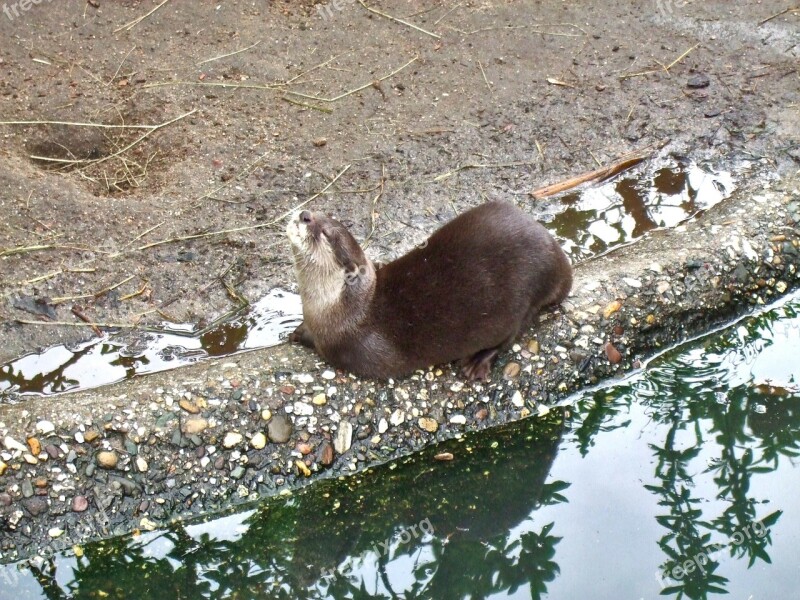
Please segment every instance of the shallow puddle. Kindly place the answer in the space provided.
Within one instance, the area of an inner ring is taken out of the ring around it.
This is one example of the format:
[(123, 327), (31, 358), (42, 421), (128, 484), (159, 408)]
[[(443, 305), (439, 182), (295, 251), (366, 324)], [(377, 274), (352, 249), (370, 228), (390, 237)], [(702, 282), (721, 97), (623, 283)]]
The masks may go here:
[(242, 316), (220, 324), (203, 332), (197, 332), (191, 325), (182, 330), (175, 327), (158, 332), (144, 331), (109, 334), (72, 346), (59, 345), (48, 349), (41, 353), (32, 353), (0, 367), (0, 404), (20, 394), (50, 394), (87, 389), (124, 380), (139, 375), (161, 371), (196, 362), (205, 358), (224, 356), (247, 350), (276, 345), (302, 321), (300, 295), (280, 290), (273, 290), (270, 294), (250, 306)]
[[(731, 598), (796, 598), (796, 549), (800, 541), (800, 475), (794, 463), (800, 450), (800, 378), (796, 358), (800, 353), (800, 295), (791, 300), (656, 358), (640, 373), (618, 385), (586, 393), (547, 414), (490, 432), (474, 433), (426, 450), (411, 458), (344, 479), (323, 481), (289, 497), (278, 497), (250, 509), (203, 523), (176, 523), (168, 529), (75, 547), (31, 566), (21, 563), (0, 569), (5, 591), (14, 598), (384, 598), (708, 598), (727, 591)], [(454, 454), (451, 462), (438, 462), (432, 457), (444, 451)]]
[[(161, 371), (196, 362), (206, 358), (230, 355), (241, 351), (275, 345), (300, 322), (302, 309), (298, 295), (275, 289), (269, 295), (250, 307), (245, 315), (199, 334), (191, 323), (182, 330), (173, 325), (161, 332), (139, 332), (107, 335), (75, 346), (57, 346), (40, 353), (31, 354), (0, 367), (0, 403), (13, 401), (25, 394), (52, 394), (87, 389), (113, 383), (139, 375)], [(728, 197), (735, 188), (733, 177), (729, 172), (714, 171), (691, 164), (670, 163), (636, 176), (624, 176), (562, 196), (559, 202), (560, 211), (555, 214), (538, 215), (559, 240), (576, 263), (637, 239), (652, 229), (674, 227)]]

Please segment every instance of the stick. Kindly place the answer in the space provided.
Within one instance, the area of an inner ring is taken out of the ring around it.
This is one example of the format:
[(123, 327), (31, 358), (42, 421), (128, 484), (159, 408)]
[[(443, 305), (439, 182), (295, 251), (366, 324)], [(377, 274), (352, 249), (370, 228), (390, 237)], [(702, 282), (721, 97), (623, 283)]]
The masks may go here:
[(319, 106), (297, 100), (292, 99), (287, 96), (282, 96), (282, 100), (286, 101), (292, 104), (327, 113), (329, 114), (333, 112), (333, 110), (327, 107)]
[(405, 64), (387, 75), (346, 92), (332, 98), (324, 98), (320, 97), (287, 90), (286, 94), (292, 94), (292, 95), (308, 99), (322, 102), (331, 103), (335, 102), (343, 98), (373, 86), (377, 82), (381, 82), (392, 77), (406, 68), (420, 58), (417, 55)]
[(236, 55), (247, 51), (259, 45), (262, 40), (259, 41), (245, 48), (229, 53), (206, 59), (197, 63), (198, 66), (214, 61)]
[(628, 74), (619, 75), (619, 79), (624, 79), (647, 75), (664, 71), (669, 72), (670, 69), (686, 57), (690, 53), (700, 45), (699, 43), (690, 48), (673, 61), (668, 65), (659, 69), (654, 69)]
[(481, 61), (477, 61), (484, 80), (487, 87), (490, 93), (490, 95), (493, 95), (493, 91), (491, 86), (489, 82), (483, 67)]
[(8, 256), (16, 254), (21, 254), (25, 253), (53, 249), (57, 247), (53, 245), (33, 245), (35, 246), (21, 247), (11, 248), (4, 250), (0, 253), (0, 257)]
[(104, 124), (85, 122), (46, 121), (0, 121), (0, 126), (5, 125), (19, 125), (23, 126), (34, 125), (57, 125), (83, 127), (89, 127), (113, 129), (152, 129), (158, 126), (150, 125), (126, 125)]
[(155, 132), (161, 129), (195, 113), (199, 109), (194, 109), (189, 112), (156, 126), (154, 126), (148, 131), (133, 142), (114, 153), (105, 157), (98, 159), (78, 159), (72, 160), (51, 158), (51, 157), (30, 156), (31, 159), (54, 162), (77, 164), (94, 165), (99, 164), (116, 157), (122, 154), (140, 143), (145, 139)]
[(94, 324), (91, 321), (81, 310), (78, 306), (73, 306), (71, 310), (72, 313), (85, 323), (89, 325), (98, 337), (102, 337), (102, 333), (98, 327)]
[(158, 82), (142, 85), (143, 89), (168, 86), (176, 86), (183, 85), (188, 86), (213, 87), (217, 87), (239, 89), (247, 89), (268, 90), (277, 89), (285, 86), (285, 83), (267, 84), (244, 84), (217, 82), (193, 81), (174, 81), (170, 82)]
[(793, 8), (788, 8), (765, 19), (759, 22), (759, 27), (770, 21), (787, 13), (800, 11), (800, 7)]
[(453, 170), (439, 175), (432, 180), (435, 182), (445, 179), (463, 170), (474, 169), (510, 168), (520, 166), (528, 166), (536, 163), (534, 161), (516, 161), (518, 162), (504, 163), (470, 164), (462, 165)]
[(529, 193), (535, 200), (550, 196), (569, 190), (589, 181), (603, 181), (631, 168), (644, 161), (656, 151), (664, 147), (667, 142), (643, 150), (625, 155), (610, 165), (581, 174), (558, 183), (540, 188)]
[(319, 192), (318, 192), (302, 203), (269, 222), (260, 224), (197, 234), (188, 235), (150, 243), (136, 248), (136, 250), (142, 250), (170, 243), (214, 236), (257, 229), (267, 227), (273, 225), (301, 207), (307, 204), (324, 193), (352, 166), (348, 165), (338, 174)]
[(123, 29), (127, 30), (131, 29), (158, 10), (170, 0), (163, 0), (160, 4), (144, 15), (114, 30), (113, 33), (117, 33)]
[(425, 34), (440, 40), (441, 36), (426, 30), (400, 18), (392, 16), (367, 6), (363, 0), (357, 0), (368, 11), (383, 17), (405, 25)]
[(110, 85), (118, 75), (121, 68), (131, 53), (136, 49), (136, 45), (134, 45), (131, 49), (125, 56), (112, 77), (108, 82), (106, 85)]

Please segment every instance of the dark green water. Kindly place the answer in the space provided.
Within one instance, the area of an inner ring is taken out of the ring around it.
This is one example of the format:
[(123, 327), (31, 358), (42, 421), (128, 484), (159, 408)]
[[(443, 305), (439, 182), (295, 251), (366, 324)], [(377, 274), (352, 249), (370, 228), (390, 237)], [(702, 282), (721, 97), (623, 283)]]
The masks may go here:
[[(727, 591), (734, 600), (799, 598), (797, 552), (800, 541), (800, 475), (795, 467), (800, 443), (800, 296), (791, 301), (652, 360), (644, 372), (615, 386), (591, 392), (544, 416), (493, 432), (466, 436), (403, 462), (342, 480), (324, 482), (292, 496), (278, 498), (257, 508), (204, 523), (176, 525), (170, 529), (83, 547), (79, 558), (69, 552), (44, 563), (35, 574), (26, 566), (13, 565), (0, 572), (0, 594), (4, 598), (382, 598), (515, 598), (600, 599), (707, 598)], [(434, 453), (452, 452), (452, 462), (434, 461)]]

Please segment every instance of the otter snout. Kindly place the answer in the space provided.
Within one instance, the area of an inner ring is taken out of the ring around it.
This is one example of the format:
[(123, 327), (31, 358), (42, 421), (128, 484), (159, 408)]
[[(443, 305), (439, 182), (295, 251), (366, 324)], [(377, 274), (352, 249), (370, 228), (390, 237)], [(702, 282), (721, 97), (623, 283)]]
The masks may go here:
[(307, 250), (310, 237), (310, 231), (309, 227), (312, 226), (315, 221), (314, 215), (310, 211), (304, 210), (300, 212), (293, 214), (287, 223), (286, 232), (291, 244), (295, 247), (302, 250)]

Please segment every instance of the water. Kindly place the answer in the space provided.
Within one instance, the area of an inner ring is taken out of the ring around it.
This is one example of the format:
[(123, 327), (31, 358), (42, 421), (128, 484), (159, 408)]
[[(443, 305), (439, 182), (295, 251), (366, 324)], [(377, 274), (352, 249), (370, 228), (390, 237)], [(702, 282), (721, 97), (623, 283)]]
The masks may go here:
[[(182, 328), (171, 325), (158, 332), (136, 331), (105, 335), (74, 346), (59, 345), (0, 366), (0, 404), (16, 401), (26, 394), (48, 395), (88, 389), (114, 383), (140, 375), (174, 368), (210, 357), (228, 356), (244, 350), (273, 346), (280, 343), (282, 336), (294, 329), (301, 321), (301, 304), (298, 295), (274, 289), (270, 294), (249, 308), (245, 315), (207, 329), (188, 324)], [(561, 197), (557, 214), (538, 215), (559, 240), (575, 263), (635, 240), (653, 229), (674, 227), (728, 197), (736, 187), (730, 173), (677, 162), (672, 162), (594, 186), (584, 187)]]
[(173, 326), (162, 331), (142, 331), (111, 333), (72, 346), (58, 345), (39, 353), (32, 353), (0, 367), (0, 404), (25, 394), (41, 394), (46, 395), (92, 388), (145, 374), (161, 371), (196, 362), (205, 358), (225, 356), (246, 350), (276, 345), (302, 321), (300, 295), (276, 289), (253, 305), (241, 316), (199, 331), (191, 325), (181, 328)]
[[(660, 356), (641, 373), (617, 385), (588, 392), (544, 416), (493, 431), (470, 434), (402, 461), (340, 480), (323, 481), (289, 497), (281, 497), (205, 523), (175, 524), (170, 529), (96, 543), (57, 555), (33, 576), (27, 566), (11, 565), (0, 571), (0, 596), (18, 598), (358, 598), (557, 598), (707, 598), (724, 591), (732, 598), (797, 598), (797, 548), (800, 541), (800, 478), (794, 464), (800, 451), (800, 294), (789, 301)], [(452, 452), (452, 462), (435, 461), (434, 454)]]

